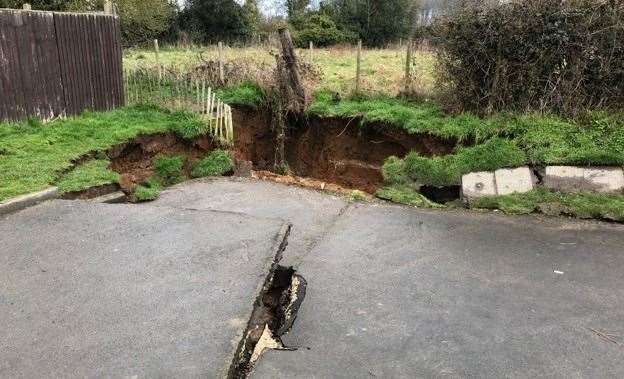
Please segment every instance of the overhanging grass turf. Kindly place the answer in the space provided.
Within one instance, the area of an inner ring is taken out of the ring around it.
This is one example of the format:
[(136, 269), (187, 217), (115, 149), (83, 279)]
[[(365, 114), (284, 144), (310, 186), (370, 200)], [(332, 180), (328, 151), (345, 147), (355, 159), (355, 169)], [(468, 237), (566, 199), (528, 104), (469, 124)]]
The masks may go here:
[(45, 124), (32, 120), (20, 123), (0, 123), (0, 202), (18, 195), (41, 190), (56, 183), (61, 172), (65, 171), (72, 167), (72, 161), (92, 151), (101, 151), (140, 135), (172, 131), (186, 138), (191, 138), (204, 132), (204, 123), (198, 118), (188, 113), (170, 111), (151, 106), (135, 106), (102, 113), (94, 113), (88, 112), (76, 117), (55, 121)]

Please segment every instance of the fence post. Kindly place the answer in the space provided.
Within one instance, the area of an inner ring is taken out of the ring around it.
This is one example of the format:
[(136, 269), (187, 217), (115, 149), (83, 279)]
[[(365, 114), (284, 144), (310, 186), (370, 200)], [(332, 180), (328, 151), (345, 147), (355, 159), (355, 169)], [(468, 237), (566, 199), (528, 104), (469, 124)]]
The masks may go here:
[(113, 13), (113, 5), (111, 1), (110, 0), (106, 0), (104, 3), (104, 13), (110, 15), (114, 14)]
[(407, 43), (406, 65), (405, 68), (405, 91), (406, 95), (410, 91), (411, 87), (411, 76), (412, 54), (412, 42), (410, 38)]
[(155, 55), (156, 62), (158, 69), (158, 75), (159, 81), (162, 80), (162, 67), (160, 63), (159, 56), (159, 44), (158, 39), (154, 39), (154, 43)]
[(27, 3), (24, 3), (23, 6), (23, 10), (31, 10), (32, 8), (31, 9), (31, 4)]
[(223, 42), (219, 42), (218, 45), (218, 53), (219, 73), (219, 78), (222, 85), (224, 82), (224, 71), (223, 52)]
[(357, 58), (356, 79), (356, 87), (355, 92), (358, 93), (360, 92), (361, 69), (361, 57), (362, 41), (360, 40), (358, 41), (357, 54)]
[(313, 62), (313, 43), (311, 40), (309, 43), (309, 63), (312, 64)]

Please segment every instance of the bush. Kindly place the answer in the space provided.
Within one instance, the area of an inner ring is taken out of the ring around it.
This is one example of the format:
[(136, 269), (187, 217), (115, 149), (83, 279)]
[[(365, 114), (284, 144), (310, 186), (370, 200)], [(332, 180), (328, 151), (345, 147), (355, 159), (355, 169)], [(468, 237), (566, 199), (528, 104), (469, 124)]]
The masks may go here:
[(233, 160), (228, 151), (220, 150), (213, 151), (205, 158), (196, 163), (192, 170), (191, 174), (194, 178), (198, 178), (212, 176), (220, 176), (232, 171), (234, 164)]
[(297, 46), (303, 48), (308, 47), (310, 42), (319, 47), (329, 46), (354, 41), (356, 38), (352, 33), (346, 32), (339, 29), (334, 21), (328, 15), (322, 14), (311, 13), (301, 20), (295, 25), (294, 37), (294, 41)]
[(156, 158), (154, 162), (155, 177), (162, 185), (167, 186), (177, 184), (183, 180), (183, 170), (185, 158), (182, 156), (175, 156), (167, 157), (164, 156)]
[(624, 0), (576, 0), (572, 1), (548, 0), (512, 2), (493, 5), (488, 0), (468, 0), (447, 16), (440, 18), (431, 28), (433, 39), (438, 47), (441, 85), (447, 86), (448, 93), (459, 108), (478, 112), (504, 110), (550, 110), (574, 114), (582, 109), (624, 105)]

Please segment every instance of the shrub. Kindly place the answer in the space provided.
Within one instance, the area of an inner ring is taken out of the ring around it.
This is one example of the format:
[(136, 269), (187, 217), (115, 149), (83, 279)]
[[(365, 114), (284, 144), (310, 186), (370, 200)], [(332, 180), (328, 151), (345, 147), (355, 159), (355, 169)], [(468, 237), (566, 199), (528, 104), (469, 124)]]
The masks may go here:
[(234, 164), (232, 157), (230, 156), (229, 152), (222, 150), (214, 150), (206, 157), (195, 164), (192, 170), (191, 175), (195, 178), (214, 176), (220, 176), (232, 171)]
[(169, 186), (181, 182), (183, 179), (183, 169), (185, 158), (182, 156), (173, 156), (169, 157), (161, 156), (154, 161), (155, 178), (164, 186)]
[(294, 41), (297, 46), (304, 48), (308, 47), (311, 41), (316, 46), (322, 47), (354, 41), (356, 37), (351, 33), (340, 30), (332, 19), (327, 15), (323, 14), (311, 13), (301, 20), (295, 25), (294, 37)]
[(438, 46), (441, 84), (445, 86), (459, 108), (478, 112), (503, 110), (550, 109), (560, 112), (575, 113), (579, 110), (605, 106), (624, 106), (624, 0), (576, 0), (570, 1), (552, 0), (518, 1), (501, 3), (484, 0), (467, 0), (448, 15), (439, 19), (431, 28), (433, 39)]

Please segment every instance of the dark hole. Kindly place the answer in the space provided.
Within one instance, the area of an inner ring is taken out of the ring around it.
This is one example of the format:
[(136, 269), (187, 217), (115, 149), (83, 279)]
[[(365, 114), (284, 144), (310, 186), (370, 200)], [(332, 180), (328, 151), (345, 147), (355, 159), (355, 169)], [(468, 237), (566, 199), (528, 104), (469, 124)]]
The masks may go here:
[(423, 186), (420, 190), (421, 194), (433, 201), (439, 203), (446, 203), (454, 201), (460, 199), (461, 186), (438, 187), (432, 186)]

